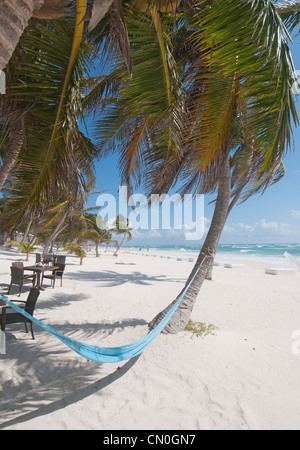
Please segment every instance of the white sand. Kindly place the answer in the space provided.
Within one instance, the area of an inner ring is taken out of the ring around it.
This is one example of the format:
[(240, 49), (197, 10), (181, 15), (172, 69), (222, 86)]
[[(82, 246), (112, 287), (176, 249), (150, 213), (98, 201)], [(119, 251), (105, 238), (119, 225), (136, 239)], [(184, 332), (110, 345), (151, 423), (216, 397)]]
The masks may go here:
[[(292, 353), (292, 333), (300, 328), (300, 274), (280, 276), (265, 275), (266, 264), (253, 263), (241, 268), (214, 267), (214, 281), (204, 283), (192, 315), (193, 320), (215, 325), (218, 329), (215, 334), (199, 338), (186, 331), (176, 335), (160, 335), (148, 349), (136, 360), (114, 364), (98, 364), (84, 360), (51, 335), (34, 325), (35, 341), (24, 330), (22, 325), (7, 325), (7, 355), (0, 355), (1, 394), (0, 401), (0, 429), (69, 429), (129, 430), (268, 429), (300, 429), (300, 356)], [(117, 346), (131, 343), (147, 334), (147, 323), (179, 293), (193, 265), (190, 261), (129, 254), (123, 252), (118, 259), (107, 253), (98, 258), (88, 256), (81, 267), (76, 257), (69, 257), (62, 288), (59, 281), (53, 291), (50, 287), (40, 294), (35, 316), (67, 335), (84, 342), (102, 346)], [(24, 260), (24, 256), (2, 249), (0, 256), (0, 289), (5, 293), (10, 280), (9, 269), (12, 260)], [(26, 299), (30, 287), (26, 286), (21, 298)]]

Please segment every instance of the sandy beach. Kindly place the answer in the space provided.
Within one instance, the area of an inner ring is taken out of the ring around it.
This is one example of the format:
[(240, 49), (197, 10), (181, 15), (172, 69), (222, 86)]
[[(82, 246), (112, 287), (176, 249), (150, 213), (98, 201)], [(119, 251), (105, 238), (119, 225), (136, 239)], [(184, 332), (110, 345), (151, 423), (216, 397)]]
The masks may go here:
[[(300, 429), (300, 356), (292, 352), (294, 330), (300, 330), (299, 273), (273, 276), (265, 274), (266, 263), (249, 262), (242, 268), (215, 267), (213, 281), (204, 284), (192, 314), (192, 320), (217, 327), (214, 332), (200, 338), (187, 331), (177, 335), (160, 335), (140, 357), (117, 364), (99, 364), (85, 360), (62, 344), (60, 341), (34, 324), (35, 340), (32, 340), (30, 333), (26, 334), (22, 324), (6, 326), (6, 355), (0, 355), (1, 398), (0, 398), (0, 430), (213, 430)], [(135, 254), (124, 249), (116, 259), (110, 252), (102, 252), (100, 258), (90, 255), (79, 265), (78, 257), (68, 256), (62, 287), (58, 281), (54, 290), (50, 286), (39, 295), (35, 316), (61, 332), (80, 341), (105, 347), (126, 345), (148, 334), (147, 323), (179, 294), (194, 264), (187, 259), (169, 259), (145, 253)], [(34, 255), (25, 263), (25, 256), (2, 246), (0, 254), (0, 293), (6, 293), (10, 280), (10, 266), (13, 261), (24, 261), (24, 265), (34, 263)], [(26, 300), (30, 288), (26, 285), (20, 298)], [(17, 299), (17, 286), (8, 299)]]

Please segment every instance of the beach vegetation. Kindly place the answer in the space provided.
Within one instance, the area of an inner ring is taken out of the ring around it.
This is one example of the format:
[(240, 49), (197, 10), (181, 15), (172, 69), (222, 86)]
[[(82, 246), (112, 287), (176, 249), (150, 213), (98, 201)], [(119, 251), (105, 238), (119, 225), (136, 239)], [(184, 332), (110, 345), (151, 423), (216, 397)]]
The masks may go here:
[(69, 244), (66, 244), (63, 250), (69, 252), (70, 254), (74, 254), (78, 257), (80, 261), (80, 266), (81, 264), (82, 266), (84, 257), (86, 257), (86, 253), (85, 251), (80, 245), (72, 243), (67, 243)]
[(203, 322), (195, 322), (190, 319), (187, 324), (184, 330), (190, 332), (194, 335), (198, 337), (203, 337), (209, 335), (214, 335), (215, 333), (218, 329), (217, 327), (211, 324), (207, 324)]
[(14, 240), (10, 240), (6, 243), (9, 245), (17, 246), (21, 252), (22, 254), (23, 252), (26, 256), (26, 261), (30, 260), (29, 259), (29, 255), (35, 251), (36, 249), (35, 245), (34, 245), (29, 242), (19, 242)]
[(5, 200), (1, 221), (3, 229), (9, 234), (23, 227), (24, 223), (41, 226), (49, 221), (56, 226), (53, 236), (49, 236), (51, 242), (65, 225), (65, 221), (73, 215), (74, 205), (85, 198), (85, 194), (93, 184), (94, 180), (93, 160), (97, 153), (96, 148), (81, 130), (79, 122), (83, 119), (81, 100), (82, 81), (86, 79), (87, 69), (94, 56), (93, 46), (85, 41), (74, 49), (75, 18), (73, 10), (73, 21), (52, 21), (34, 20), (26, 29), (6, 69), (7, 85), (7, 94), (1, 97), (1, 135), (0, 152), (3, 163), (0, 170), (5, 169), (5, 163), (10, 147), (16, 148), (15, 142), (17, 125), (21, 127), (22, 144), (10, 169), (7, 174), (2, 194)]
[(129, 219), (120, 214), (116, 218), (112, 226), (109, 231), (117, 235), (121, 235), (122, 237), (121, 241), (117, 245), (116, 252), (115, 250), (114, 256), (117, 256), (118, 252), (123, 244), (125, 243), (123, 242), (129, 241), (132, 239), (132, 235), (131, 231), (134, 229), (130, 226)]
[[(283, 157), (291, 145), (292, 127), (298, 120), (292, 88), (296, 75), (288, 43), (290, 37), (274, 3), (265, 0), (240, 2), (229, 0), (208, 3), (204, 0), (192, 5), (182, 1), (174, 24), (174, 17), (148, 11), (141, 21), (141, 12), (131, 7), (123, 7), (132, 54), (133, 72), (131, 77), (126, 76), (126, 67), (119, 55), (108, 77), (101, 77), (91, 93), (91, 98), (98, 100), (92, 105), (100, 111), (94, 126), (95, 139), (104, 157), (111, 152), (119, 152), (119, 165), (122, 184), (127, 184), (129, 192), (140, 185), (149, 196), (154, 192), (161, 195), (176, 187), (182, 193), (216, 194), (213, 219), (194, 267), (187, 281), (186, 286), (193, 280), (179, 307), (164, 331), (174, 333), (184, 329), (205, 278), (210, 278), (215, 255), (224, 226), (234, 205), (257, 193), (261, 193), (284, 176)], [(171, 304), (151, 321), (150, 328), (155, 327), (171, 306)], [(104, 97), (99, 94), (105, 90), (109, 94)]]

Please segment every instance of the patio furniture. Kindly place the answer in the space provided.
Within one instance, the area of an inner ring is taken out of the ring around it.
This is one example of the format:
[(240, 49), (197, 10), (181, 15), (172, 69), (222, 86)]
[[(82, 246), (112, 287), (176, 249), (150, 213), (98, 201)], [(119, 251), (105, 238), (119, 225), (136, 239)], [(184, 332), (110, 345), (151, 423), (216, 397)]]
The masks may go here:
[(44, 255), (43, 258), (43, 263), (47, 264), (52, 263), (53, 263), (54, 260), (53, 255), (48, 253), (49, 254)]
[(36, 274), (36, 283), (35, 287), (36, 287), (40, 290), (44, 290), (41, 283), (41, 274), (48, 271), (52, 271), (51, 272), (60, 268), (57, 266), (48, 266), (50, 265), (42, 266), (36, 266), (32, 265), (34, 266), (26, 266), (25, 265), (24, 270), (30, 270), (35, 272)]
[(35, 254), (36, 258), (36, 263), (38, 263), (42, 261), (42, 255), (39, 253), (37, 253)]
[[(25, 325), (26, 334), (28, 331), (27, 324), (30, 324), (32, 339), (35, 339), (33, 331), (32, 322), (31, 320), (19, 313), (14, 312), (10, 312), (7, 310), (12, 309), (3, 302), (1, 302), (2, 312), (1, 316), (0, 314), (1, 330), (5, 333), (5, 328), (7, 324), (24, 323)], [(30, 291), (28, 296), (26, 302), (18, 301), (14, 301), (17, 302), (24, 303), (24, 309), (29, 315), (33, 316), (36, 304), (38, 298), (40, 293), (39, 289), (33, 287)]]
[(57, 255), (56, 260), (57, 263), (64, 264), (66, 263), (66, 255)]
[[(10, 269), (11, 271), (11, 282), (8, 290), (8, 294), (10, 294), (11, 288), (13, 284), (16, 285), (20, 286), (19, 293), (19, 297), (21, 293), (23, 288), (23, 285), (27, 283), (32, 283), (33, 287), (36, 281), (36, 274), (24, 275), (24, 272), (23, 263), (13, 263)], [(19, 265), (22, 264), (22, 266)]]
[(56, 263), (56, 270), (53, 270), (51, 274), (47, 274), (43, 273), (42, 278), (42, 283), (41, 283), (43, 286), (43, 282), (44, 278), (52, 280), (51, 281), (51, 285), (54, 289), (56, 279), (59, 278), (61, 279), (61, 287), (62, 285), (62, 281), (63, 275), (65, 268), (65, 264), (60, 263)]
[(14, 262), (13, 261), (12, 266), (22, 268), (23, 270), (23, 262)]

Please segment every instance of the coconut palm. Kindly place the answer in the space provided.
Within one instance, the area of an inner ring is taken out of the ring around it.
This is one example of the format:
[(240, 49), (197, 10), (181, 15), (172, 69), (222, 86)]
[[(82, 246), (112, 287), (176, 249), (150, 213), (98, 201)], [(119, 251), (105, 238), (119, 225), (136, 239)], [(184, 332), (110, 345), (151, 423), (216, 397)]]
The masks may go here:
[(79, 257), (80, 261), (80, 266), (81, 264), (82, 266), (84, 257), (86, 257), (86, 253), (83, 248), (79, 245), (77, 244), (70, 243), (66, 244), (63, 250), (63, 251), (67, 251), (70, 253), (74, 253), (75, 255), (75, 256)]
[[(204, 164), (200, 162), (198, 173), (194, 171), (196, 161), (190, 161), (192, 169), (182, 167), (186, 170), (184, 177), (188, 179), (187, 187), (192, 187), (191, 182), (205, 185), (211, 176), (212, 170), (218, 173), (218, 191), (212, 223), (194, 268), (187, 282), (195, 275), (196, 270), (200, 269), (180, 307), (166, 328), (166, 332), (175, 332), (184, 329), (197, 296), (214, 257), (220, 237), (230, 211), (244, 190), (248, 190), (244, 198), (256, 192), (256, 188), (264, 190), (271, 182), (281, 177), (283, 173), (281, 159), (290, 141), (292, 119), (298, 122), (291, 91), (294, 75), (293, 66), (286, 40), (286, 31), (277, 14), (273, 4), (269, 4), (269, 11), (262, 8), (265, 4), (257, 5), (255, 12), (249, 14), (243, 27), (241, 18), (230, 12), (231, 2), (220, 2), (218, 7), (206, 10), (207, 14), (204, 24), (207, 34), (211, 30), (217, 38), (214, 42), (219, 75), (225, 67), (226, 82), (230, 90), (221, 91), (218, 86), (218, 77), (214, 79), (214, 87), (207, 82), (207, 91), (204, 96), (199, 95), (199, 106), (197, 95), (193, 95), (191, 108), (194, 124), (198, 117), (204, 117), (199, 113), (211, 98), (211, 103), (204, 114), (206, 118), (198, 129), (201, 135), (192, 136), (189, 147), (189, 155), (194, 154), (204, 158)], [(266, 45), (273, 56), (273, 60), (264, 59), (264, 69), (260, 65), (259, 58), (254, 62), (258, 54), (253, 48), (253, 55), (250, 60), (249, 46), (243, 45), (243, 41), (248, 33), (250, 39), (250, 27), (255, 31), (261, 10), (265, 10), (264, 23), (259, 29), (257, 47), (265, 28), (270, 39)], [(233, 127), (240, 114), (243, 120), (243, 129), (247, 137), (248, 151), (248, 168), (234, 172), (241, 150), (235, 154), (235, 161), (231, 159), (233, 147)], [(237, 32), (233, 43), (224, 30), (234, 29), (234, 19), (243, 32), (239, 36)], [(229, 94), (224, 105), (223, 114), (217, 117), (216, 101), (221, 106), (225, 91)], [(154, 326), (165, 313), (157, 316), (150, 325)], [(237, 174), (235, 189), (231, 194), (232, 181)], [(275, 81), (272, 77), (277, 68), (280, 75)], [(246, 14), (247, 6), (243, 5), (239, 13)], [(218, 14), (220, 14), (220, 27), (218, 31)], [(280, 108), (275, 112), (276, 102)], [(279, 34), (275, 37), (274, 27)], [(271, 88), (275, 94), (272, 99)], [(195, 81), (200, 82), (196, 75)], [(233, 64), (230, 69), (230, 59)], [(260, 123), (255, 121), (260, 117)]]
[(89, 240), (95, 242), (95, 249), (96, 257), (99, 257), (99, 245), (102, 243), (109, 244), (111, 243), (118, 246), (118, 241), (111, 239), (111, 234), (105, 227), (105, 223), (101, 216), (87, 212), (83, 215), (86, 223), (86, 230), (79, 234), (79, 240), (85, 240), (83, 241)]
[[(170, 58), (165, 58), (168, 68), (177, 66), (177, 70), (163, 71), (174, 80), (176, 102), (171, 102), (167, 82), (152, 83), (153, 74), (149, 69), (143, 73), (143, 77), (133, 69), (133, 77), (121, 83), (120, 95), (106, 98), (106, 105), (112, 106), (98, 122), (96, 131), (103, 141), (103, 150), (120, 150), (120, 168), (126, 168), (123, 179), (128, 181), (130, 176), (139, 184), (144, 176), (149, 192), (166, 192), (179, 180), (182, 185), (182, 192), (217, 192), (214, 214), (209, 231), (194, 268), (187, 282), (194, 279), (179, 308), (166, 329), (169, 333), (180, 331), (185, 327), (200, 289), (213, 260), (220, 237), (230, 211), (239, 198), (264, 189), (282, 175), (282, 157), (289, 146), (293, 121), (297, 124), (297, 115), (291, 88), (295, 79), (295, 72), (288, 45), (288, 33), (272, 2), (263, 0), (238, 2), (231, 0), (208, 2), (198, 1), (193, 9), (181, 10), (182, 14), (174, 32), (168, 34), (168, 17), (161, 18), (165, 46), (156, 46), (158, 56), (164, 48), (170, 51)], [(134, 43), (132, 48), (133, 68), (141, 53), (142, 31), (142, 27), (132, 32)], [(237, 149), (234, 145), (234, 129), (237, 121), (241, 122), (245, 140), (243, 147)], [(157, 96), (165, 100), (168, 107), (154, 109), (149, 85)], [(129, 18), (134, 14), (131, 9), (125, 16), (130, 39), (131, 35)], [(180, 120), (181, 133), (176, 132), (176, 119), (169, 121), (172, 116)], [(150, 324), (154, 325), (164, 316), (164, 311)], [(177, 75), (181, 70), (183, 74), (181, 86)], [(121, 73), (117, 66), (113, 75), (120, 77)], [(186, 50), (186, 54), (178, 47), (178, 43)], [(106, 83), (101, 80), (101, 88)]]
[[(79, 128), (79, 120), (81, 116), (81, 82), (85, 77), (85, 73), (93, 55), (93, 48), (84, 41), (78, 49), (78, 27), (74, 30), (74, 24), (60, 21), (52, 21), (51, 26), (46, 22), (39, 22), (32, 27), (28, 27), (22, 38), (22, 42), (16, 51), (7, 69), (8, 81), (8, 92), (2, 99), (4, 106), (2, 110), (2, 141), (0, 147), (5, 162), (6, 150), (20, 111), (25, 111), (22, 117), (22, 133), (25, 141), (9, 175), (13, 183), (8, 183), (6, 195), (8, 201), (5, 216), (5, 226), (9, 229), (17, 227), (24, 221), (29, 222), (32, 217), (40, 217), (56, 204), (73, 204), (78, 196), (85, 191), (87, 185), (93, 182), (93, 160), (97, 150)], [(81, 16), (77, 16), (78, 23)], [(61, 208), (58, 213), (63, 213)]]
[[(74, 7), (74, 2), (67, 0), (2, 0), (0, 16), (2, 26), (0, 32), (0, 70), (5, 68), (17, 45), (21, 36), (28, 24), (31, 18), (48, 19), (57, 19), (63, 17), (68, 17), (72, 15)], [(89, 31), (93, 30), (105, 15), (109, 12), (114, 16), (114, 23), (119, 25), (114, 29), (118, 33), (120, 46), (130, 68), (130, 56), (127, 50), (126, 26), (123, 19), (122, 4), (122, 0), (77, 0), (77, 8), (80, 10), (83, 21), (88, 22)], [(163, 12), (170, 12), (175, 11), (181, 0), (133, 0), (132, 3), (139, 7), (140, 11), (144, 11), (157, 9)]]
[(29, 259), (29, 255), (35, 251), (36, 249), (36, 247), (29, 242), (19, 242), (14, 240), (10, 240), (9, 242), (8, 240), (8, 244), (18, 246), (18, 247), (21, 252), (26, 254), (26, 261), (30, 260)]
[[(67, 47), (70, 43), (70, 35), (63, 39), (61, 30), (55, 30), (55, 25), (44, 25), (44, 29), (39, 41), (28, 40), (29, 33), (24, 33), (27, 37), (20, 47), (28, 50), (15, 55), (15, 63), (7, 68), (8, 96), (4, 96), (1, 108), (4, 120), (13, 115), (13, 119), (5, 127), (6, 132), (5, 152), (0, 170), (0, 191), (3, 186), (8, 175), (14, 166), (26, 139), (24, 129), (25, 114), (35, 106), (23, 102), (20, 109), (19, 94), (26, 95), (26, 100), (35, 99), (41, 92), (41, 87), (45, 91), (45, 82), (56, 82), (59, 93), (55, 121), (52, 125), (51, 134), (48, 138), (49, 144), (47, 152), (47, 157), (37, 181), (34, 197), (36, 196), (43, 179), (49, 179), (49, 171), (44, 168), (52, 166), (47, 162), (54, 158), (54, 144), (59, 137), (61, 125), (65, 123), (63, 115), (66, 111), (66, 103), (70, 100), (67, 95), (72, 92), (71, 81), (72, 76), (78, 72), (78, 55), (83, 34), (85, 19), (90, 21), (89, 29), (93, 29), (105, 14), (110, 10), (111, 31), (110, 36), (114, 36), (125, 58), (129, 72), (131, 72), (131, 57), (128, 48), (128, 39), (123, 14), (121, 0), (93, 1), (87, 13), (88, 0), (67, 1), (63, 0), (15, 0), (11, 1), (3, 0), (4, 4), (1, 10), (4, 16), (1, 21), (2, 25), (0, 33), (0, 69), (4, 67), (1, 61), (6, 65), (16, 47), (19, 38), (26, 27), (30, 17), (46, 19), (56, 19), (66, 15), (69, 23), (73, 20), (74, 10), (76, 5), (76, 19), (71, 49)], [(18, 102), (15, 106), (11, 93), (11, 71), (18, 78), (15, 69), (24, 59), (20, 69), (32, 76), (31, 86), (27, 80), (14, 92)], [(57, 71), (45, 73), (41, 77), (37, 67), (44, 69), (44, 65), (53, 67), (53, 60), (60, 61), (60, 73), (64, 75), (63, 84), (60, 85), (61, 80), (57, 78)], [(174, 3), (175, 7), (178, 2), (172, 1), (155, 0), (152, 4), (156, 4), (164, 10), (170, 9), (169, 4)], [(73, 99), (71, 104), (73, 111), (80, 108)], [(30, 203), (36, 202), (36, 198), (30, 197)], [(56, 93), (54, 88), (53, 91), (48, 91), (47, 95)], [(43, 53), (34, 55), (34, 49)], [(31, 111), (30, 119), (37, 116)], [(7, 29), (14, 29), (14, 33), (8, 33)], [(52, 52), (49, 44), (50, 39), (54, 52)], [(84, 62), (81, 59), (81, 75)], [(145, 6), (144, 2), (140, 2), (143, 10)], [(60, 57), (66, 50), (65, 58)], [(41, 47), (45, 35), (47, 38)], [(61, 54), (54, 55), (55, 50)], [(42, 78), (40, 84), (38, 78)], [(48, 60), (44, 60), (47, 55)], [(35, 22), (33, 27), (35, 31)]]
[(123, 215), (119, 214), (116, 218), (111, 229), (109, 231), (117, 235), (123, 235), (121, 241), (118, 245), (116, 250), (114, 254), (116, 257), (119, 250), (126, 240), (127, 239), (128, 241), (132, 239), (132, 236), (131, 231), (134, 229), (130, 227), (129, 220), (128, 218), (124, 218)]

